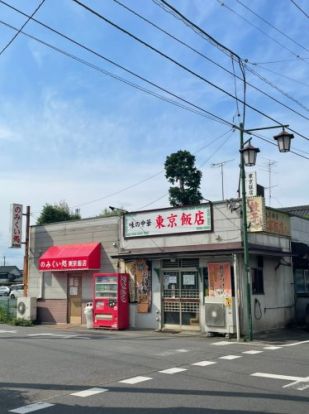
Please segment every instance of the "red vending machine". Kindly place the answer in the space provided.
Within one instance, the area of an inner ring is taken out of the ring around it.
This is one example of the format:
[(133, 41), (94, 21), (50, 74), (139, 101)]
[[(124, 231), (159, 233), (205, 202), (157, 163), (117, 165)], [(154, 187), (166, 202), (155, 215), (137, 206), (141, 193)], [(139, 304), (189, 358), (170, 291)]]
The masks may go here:
[(116, 273), (96, 273), (94, 276), (94, 288), (93, 311), (93, 317), (94, 321), (93, 326), (96, 328), (101, 327), (113, 329), (125, 329), (129, 327), (129, 283), (128, 274)]

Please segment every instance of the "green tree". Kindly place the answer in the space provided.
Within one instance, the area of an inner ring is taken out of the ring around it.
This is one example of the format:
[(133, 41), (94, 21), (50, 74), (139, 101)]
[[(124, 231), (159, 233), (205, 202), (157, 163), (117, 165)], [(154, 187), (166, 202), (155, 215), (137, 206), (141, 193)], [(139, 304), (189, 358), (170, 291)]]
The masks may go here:
[(73, 220), (77, 220), (81, 219), (80, 212), (72, 213), (68, 205), (65, 201), (61, 201), (57, 204), (50, 204), (46, 203), (43, 208), (37, 222), (38, 225), (42, 225), (50, 223)]
[(165, 166), (165, 176), (172, 185), (177, 184), (177, 186), (169, 187), (169, 200), (171, 205), (175, 207), (180, 206), (184, 206), (196, 204), (199, 204), (203, 198), (200, 190), (199, 192), (202, 174), (195, 166), (195, 156), (190, 153), (190, 152), (181, 150), (166, 157)]
[(119, 208), (112, 209), (108, 208), (104, 208), (99, 214), (97, 217), (105, 217), (116, 216), (120, 216), (124, 210), (122, 208), (118, 209)]

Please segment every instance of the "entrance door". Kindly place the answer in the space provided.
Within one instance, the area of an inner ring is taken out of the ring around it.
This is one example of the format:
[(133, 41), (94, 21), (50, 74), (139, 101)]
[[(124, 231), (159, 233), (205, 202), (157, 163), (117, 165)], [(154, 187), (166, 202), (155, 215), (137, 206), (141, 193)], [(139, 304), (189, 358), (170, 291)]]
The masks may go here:
[(191, 330), (200, 330), (199, 319), (199, 311), (200, 307), (199, 292), (199, 282), (198, 273), (194, 271), (164, 271), (162, 279), (162, 297), (163, 323), (165, 328), (182, 330), (186, 329)]
[(80, 276), (72, 275), (68, 275), (68, 322), (72, 324), (82, 324), (81, 316), (82, 317), (81, 311), (82, 313), (82, 304), (81, 300), (82, 286), (82, 280)]

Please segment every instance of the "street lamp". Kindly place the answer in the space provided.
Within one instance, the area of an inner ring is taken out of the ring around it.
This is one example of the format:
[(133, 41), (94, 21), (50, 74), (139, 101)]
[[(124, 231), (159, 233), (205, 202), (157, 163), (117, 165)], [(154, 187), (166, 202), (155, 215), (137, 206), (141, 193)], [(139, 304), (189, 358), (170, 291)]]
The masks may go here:
[(283, 127), (283, 131), (274, 137), (275, 140), (277, 141), (280, 153), (281, 152), (288, 152), (290, 151), (291, 139), (293, 139), (295, 135), (287, 133)]
[[(255, 166), (257, 153), (261, 151), (251, 145), (251, 137), (248, 141), (244, 142), (244, 132), (249, 134), (254, 131), (278, 128), (281, 126), (267, 127), (245, 130), (243, 123), (240, 123), (239, 129), (240, 131), (240, 175), (241, 187), (242, 209), (242, 233), (244, 265), (244, 274), (245, 278), (247, 295), (246, 294), (247, 302), (247, 313), (248, 333), (247, 337), (250, 342), (253, 338), (253, 326), (252, 321), (251, 298), (250, 270), (249, 261), (248, 231), (247, 214), (246, 185), (245, 187), (245, 166)], [(284, 130), (273, 138), (278, 142), (279, 152), (286, 152), (290, 151), (291, 138), (294, 138), (293, 134), (287, 133), (283, 128), (289, 125), (285, 125), (280, 127)]]

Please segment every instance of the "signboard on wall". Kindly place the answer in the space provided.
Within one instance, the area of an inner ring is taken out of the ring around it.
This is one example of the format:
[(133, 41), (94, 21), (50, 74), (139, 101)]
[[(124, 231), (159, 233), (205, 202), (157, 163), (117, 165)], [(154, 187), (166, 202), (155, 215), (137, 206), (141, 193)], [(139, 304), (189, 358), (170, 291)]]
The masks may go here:
[(265, 205), (265, 201), (263, 197), (248, 197), (247, 200), (247, 206), (248, 222), (249, 226), (248, 231), (251, 232), (261, 232), (266, 230), (266, 226)]
[(257, 196), (257, 183), (256, 172), (251, 172), (246, 174), (246, 193), (247, 197), (253, 197)]
[(22, 224), (23, 210), (23, 206), (20, 204), (11, 204), (11, 226), (10, 231), (11, 243), (11, 247), (14, 248), (20, 248), (22, 243)]
[(212, 212), (209, 204), (202, 204), (197, 206), (173, 208), (131, 213), (124, 214), (124, 238), (142, 237), (165, 236), (177, 234), (212, 231)]
[(269, 208), (266, 207), (266, 231), (270, 233), (276, 234), (284, 236), (290, 236), (290, 218), (288, 214)]
[(131, 262), (126, 263), (126, 270), (129, 274), (130, 278), (130, 299), (132, 302), (131, 290), (136, 286), (137, 313), (147, 313), (151, 311), (152, 297), (152, 289), (151, 270), (149, 262), (143, 259), (138, 259)]
[(232, 296), (231, 279), (231, 267), (230, 263), (208, 263), (209, 290), (209, 296), (216, 297), (228, 297)]
[(283, 212), (265, 206), (265, 202), (263, 197), (249, 197), (247, 200), (248, 226), (249, 224), (248, 231), (251, 232), (265, 232), (278, 235), (285, 236), (290, 236), (290, 219), (289, 215)]

